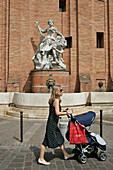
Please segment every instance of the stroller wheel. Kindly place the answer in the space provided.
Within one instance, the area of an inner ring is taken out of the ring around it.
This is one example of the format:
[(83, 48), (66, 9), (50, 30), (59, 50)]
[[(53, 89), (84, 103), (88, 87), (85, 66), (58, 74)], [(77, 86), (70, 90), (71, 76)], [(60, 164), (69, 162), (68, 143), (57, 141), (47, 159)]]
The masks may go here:
[(107, 156), (105, 152), (100, 151), (98, 154), (98, 156), (99, 160), (104, 161), (106, 160)]
[(78, 156), (78, 160), (83, 164), (85, 164), (87, 161), (87, 156), (83, 154), (81, 154)]

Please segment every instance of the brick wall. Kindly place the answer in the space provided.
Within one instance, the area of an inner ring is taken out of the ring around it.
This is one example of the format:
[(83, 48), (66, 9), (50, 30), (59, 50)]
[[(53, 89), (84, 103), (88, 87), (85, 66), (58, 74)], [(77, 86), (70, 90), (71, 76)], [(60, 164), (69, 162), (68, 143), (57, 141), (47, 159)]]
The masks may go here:
[[(65, 64), (67, 65), (67, 71), (69, 71), (69, 92), (90, 91), (99, 91), (98, 82), (102, 81), (104, 83), (103, 88), (104, 92), (105, 90), (112, 91), (113, 89), (113, 33), (113, 4), (112, 0), (107, 0), (103, 1), (95, 0), (90, 1), (88, 0), (81, 0), (77, 1), (73, 0), (66, 0), (66, 12), (59, 12), (59, 1), (53, 0), (39, 0), (41, 1), (35, 0), (30, 1), (28, 0), (21, 1), (21, 0), (16, 1), (14, 0), (1, 0), (0, 3), (0, 70), (0, 91), (10, 91), (31, 92), (31, 72), (34, 68), (33, 64), (32, 59), (36, 51), (37, 47), (39, 43), (40, 35), (38, 30), (34, 22), (38, 21), (41, 28), (44, 29), (48, 27), (47, 21), (51, 18), (54, 22), (54, 26), (66, 37), (72, 37), (72, 48), (68, 49), (65, 49), (63, 56)], [(96, 32), (104, 32), (104, 48), (96, 48)], [(90, 81), (82, 82), (80, 77), (83, 75), (90, 77)]]

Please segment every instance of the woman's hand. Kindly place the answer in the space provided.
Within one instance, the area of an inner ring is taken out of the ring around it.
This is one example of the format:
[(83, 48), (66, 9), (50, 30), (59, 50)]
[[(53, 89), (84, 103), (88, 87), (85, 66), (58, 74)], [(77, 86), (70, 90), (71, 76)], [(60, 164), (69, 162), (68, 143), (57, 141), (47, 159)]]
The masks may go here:
[(62, 109), (62, 112), (67, 112), (67, 110), (66, 109)]
[(65, 108), (67, 109), (63, 109), (62, 112), (66, 112), (66, 115), (68, 112), (69, 115), (72, 114), (72, 110), (69, 110), (69, 108)]
[(70, 116), (72, 114), (72, 110), (69, 110), (67, 111)]

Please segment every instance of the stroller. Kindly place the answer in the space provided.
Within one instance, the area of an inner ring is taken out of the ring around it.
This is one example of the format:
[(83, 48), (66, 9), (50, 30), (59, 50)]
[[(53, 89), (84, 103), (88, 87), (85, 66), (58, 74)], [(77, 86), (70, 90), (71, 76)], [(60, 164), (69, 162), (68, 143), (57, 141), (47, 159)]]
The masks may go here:
[(81, 114), (77, 116), (68, 115), (68, 118), (70, 118), (70, 120), (68, 124), (68, 129), (66, 133), (66, 138), (69, 142), (70, 140), (70, 144), (75, 144), (75, 148), (73, 150), (73, 154), (74, 152), (76, 157), (77, 155), (78, 161), (79, 161), (84, 164), (87, 162), (87, 157), (88, 159), (89, 155), (94, 155), (96, 156), (102, 161), (106, 160), (107, 156), (105, 150), (106, 152), (106, 143), (103, 138), (99, 135), (92, 132), (89, 132), (91, 125), (94, 121), (96, 115), (95, 112), (90, 111), (83, 114)]

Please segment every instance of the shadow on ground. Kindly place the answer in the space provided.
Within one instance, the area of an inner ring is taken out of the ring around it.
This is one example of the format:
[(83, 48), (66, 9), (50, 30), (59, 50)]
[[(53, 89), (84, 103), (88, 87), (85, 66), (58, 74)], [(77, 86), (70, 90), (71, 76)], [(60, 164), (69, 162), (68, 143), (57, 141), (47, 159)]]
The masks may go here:
[[(45, 154), (45, 159), (49, 162), (55, 158), (57, 158), (63, 160), (64, 160), (64, 157), (62, 152), (61, 149), (53, 149), (47, 148)], [(40, 155), (40, 148), (35, 146), (30, 146), (30, 150), (34, 153), (35, 159), (37, 162)], [(70, 155), (72, 153), (72, 149), (70, 148), (66, 148), (66, 150)]]

